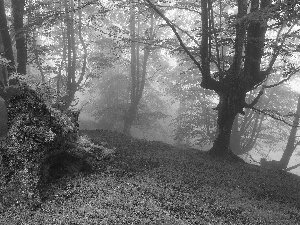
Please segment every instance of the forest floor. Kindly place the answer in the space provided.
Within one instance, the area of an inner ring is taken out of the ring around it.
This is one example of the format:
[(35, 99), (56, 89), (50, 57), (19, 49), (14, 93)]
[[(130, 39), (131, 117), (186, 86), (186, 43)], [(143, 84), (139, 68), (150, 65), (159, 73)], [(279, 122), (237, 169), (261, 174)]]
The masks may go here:
[(179, 149), (161, 142), (131, 139), (119, 133), (108, 131), (98, 130), (81, 132), (90, 136), (95, 143), (106, 141), (111, 146), (117, 147), (117, 156), (104, 171), (87, 175), (80, 175), (74, 178), (64, 177), (47, 187), (48, 192), (47, 197), (38, 210), (30, 211), (17, 207), (0, 214), (0, 224), (50, 224), (57, 225), (110, 224), (114, 225), (141, 224), (187, 225), (192, 224), (244, 224), (300, 224), (300, 177), (289, 173), (264, 169), (257, 166), (240, 163), (230, 163), (216, 159), (201, 151), (192, 149)]

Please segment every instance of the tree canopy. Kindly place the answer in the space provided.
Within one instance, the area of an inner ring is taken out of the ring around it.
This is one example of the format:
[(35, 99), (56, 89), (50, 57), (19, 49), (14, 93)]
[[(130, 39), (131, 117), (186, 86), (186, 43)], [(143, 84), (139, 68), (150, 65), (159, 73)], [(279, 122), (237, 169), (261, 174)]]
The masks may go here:
[[(0, 96), (7, 100), (12, 86), (16, 83), (14, 78), (23, 79), (33, 87), (41, 92), (49, 105), (64, 110), (75, 107), (88, 111), (101, 128), (118, 130), (130, 135), (132, 128), (166, 132), (180, 143), (184, 141), (202, 146), (213, 144), (210, 153), (214, 155), (229, 158), (248, 153), (253, 149), (273, 148), (275, 143), (287, 141), (291, 127), (295, 125), (294, 121), (298, 96), (290, 84), (295, 82), (300, 68), (297, 61), (299, 54), (299, 5), (298, 1), (245, 0), (229, 1), (213, 0), (191, 1), (154, 1), (150, 0), (120, 1), (66, 0), (58, 2), (33, 0), (29, 1), (8, 1), (0, 0), (0, 19), (1, 37), (0, 41), (2, 90)], [(79, 103), (77, 97), (83, 95), (90, 97), (89, 104)]]

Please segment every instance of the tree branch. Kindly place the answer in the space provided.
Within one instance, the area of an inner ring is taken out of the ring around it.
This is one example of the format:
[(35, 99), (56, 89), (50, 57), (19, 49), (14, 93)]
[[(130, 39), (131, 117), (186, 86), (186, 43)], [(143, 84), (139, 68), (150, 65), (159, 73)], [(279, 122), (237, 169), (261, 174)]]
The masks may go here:
[[(261, 114), (263, 114), (268, 116), (274, 119), (282, 122), (288, 125), (288, 126), (295, 127), (294, 125), (288, 122), (283, 118), (286, 117), (290, 117), (294, 115), (292, 114), (282, 115), (278, 112), (274, 110), (270, 110), (266, 109), (262, 110), (254, 107), (254, 106), (252, 107), (251, 108), (251, 109)], [(300, 126), (296, 126), (296, 127), (300, 127)]]
[[(275, 62), (280, 52), (280, 50), (281, 50), (286, 39), (291, 30), (294, 28), (295, 24), (293, 24), (285, 34), (282, 39), (280, 45), (281, 46), (278, 46), (274, 47), (274, 52), (270, 61), (268, 67), (265, 71), (266, 73), (270, 73)], [(282, 30), (283, 30), (285, 24), (283, 24), (278, 32), (275, 43), (277, 44), (279, 41), (279, 39), (281, 35), (280, 35)]]
[(187, 48), (183, 42), (182, 38), (181, 38), (176, 29), (174, 25), (159, 9), (149, 0), (143, 0), (146, 1), (148, 3), (149, 7), (151, 7), (161, 18), (165, 20), (165, 21), (172, 30), (175, 35), (177, 38), (180, 44), (180, 45), (188, 55), (195, 64), (199, 69), (202, 73), (202, 68), (200, 64), (191, 53)]
[(258, 102), (260, 98), (264, 93), (265, 85), (263, 85), (261, 91), (259, 93), (251, 103), (249, 104), (246, 103), (245, 109), (246, 108), (250, 108), (254, 107), (254, 104), (255, 106)]
[[(263, 87), (268, 88), (272, 88), (277, 86), (287, 81), (296, 73), (300, 71), (300, 66), (296, 68), (294, 68), (294, 70), (289, 73), (285, 79), (283, 79), (277, 83), (275, 84), (270, 85), (266, 85)], [(291, 68), (290, 70), (292, 70)]]

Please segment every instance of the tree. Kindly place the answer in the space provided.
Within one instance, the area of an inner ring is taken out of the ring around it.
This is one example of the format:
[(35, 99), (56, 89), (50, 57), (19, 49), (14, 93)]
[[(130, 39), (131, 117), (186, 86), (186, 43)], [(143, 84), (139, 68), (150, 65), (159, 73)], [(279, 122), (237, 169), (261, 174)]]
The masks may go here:
[[(292, 35), (295, 31), (293, 29), (297, 21), (296, 16), (296, 9), (300, 6), (295, 1), (292, 5), (279, 1), (275, 5), (269, 0), (264, 1), (252, 0), (251, 1), (241, 0), (236, 0), (237, 13), (234, 17), (234, 26), (235, 38), (232, 46), (233, 57), (232, 62), (224, 65), (219, 50), (219, 34), (216, 32), (213, 5), (213, 1), (209, 0), (202, 0), (200, 5), (201, 9), (201, 27), (200, 62), (197, 59), (186, 46), (173, 23), (149, 0), (145, 0), (151, 8), (155, 10), (165, 21), (170, 27), (179, 41), (181, 46), (201, 72), (202, 76), (201, 83), (201, 87), (215, 91), (219, 97), (217, 127), (218, 127), (217, 136), (212, 147), (209, 152), (214, 155), (232, 158), (236, 158), (230, 149), (230, 136), (233, 123), (237, 114), (245, 115), (244, 108), (253, 108), (263, 94), (266, 87), (262, 89), (252, 102), (246, 103), (246, 94), (260, 85), (266, 80), (271, 73), (275, 62), (279, 55), (286, 60), (287, 59), (284, 54), (287, 50), (286, 44), (291, 45), (287, 40), (289, 35)], [(291, 64), (287, 64), (287, 69), (283, 71), (288, 78), (300, 69)], [(273, 28), (277, 33), (276, 39), (266, 41), (266, 30)], [(262, 64), (262, 60), (266, 60), (267, 56), (269, 62)], [(216, 70), (212, 70), (211, 64), (215, 66)], [(248, 14), (248, 2), (250, 6), (250, 11)], [(267, 25), (272, 20), (273, 25)], [(269, 47), (264, 47), (267, 42)], [(293, 10), (288, 10), (291, 6)]]
[(147, 70), (147, 66), (148, 60), (150, 53), (150, 45), (154, 38), (154, 17), (153, 13), (150, 13), (150, 26), (145, 32), (147, 40), (144, 46), (142, 65), (141, 67), (140, 63), (141, 59), (140, 58), (140, 40), (141, 42), (140, 35), (140, 16), (138, 11), (137, 21), (136, 16), (135, 4), (131, 7), (130, 16), (130, 26), (131, 58), (131, 72), (130, 70), (131, 78), (131, 85), (130, 104), (128, 109), (124, 117), (124, 124), (123, 133), (130, 134), (130, 129), (133, 123), (136, 118), (139, 104), (142, 98), (143, 93), (145, 85)]
[[(65, 110), (77, 104), (74, 102), (76, 93), (83, 90), (88, 80), (88, 78), (92, 76), (93, 62), (91, 59), (91, 53), (94, 49), (93, 48), (94, 39), (90, 32), (93, 32), (91, 22), (100, 19), (98, 22), (102, 21), (105, 14), (108, 10), (102, 6), (102, 3), (98, 1), (80, 1), (67, 0), (59, 2), (43, 1), (28, 1), (26, 11), (28, 14), (28, 23), (26, 27), (29, 28), (28, 37), (28, 44), (30, 69), (37, 67), (40, 74), (40, 80), (43, 84), (47, 83), (52, 89), (56, 89), (56, 94), (51, 97), (56, 99), (55, 107)], [(97, 29), (99, 32), (99, 24)]]

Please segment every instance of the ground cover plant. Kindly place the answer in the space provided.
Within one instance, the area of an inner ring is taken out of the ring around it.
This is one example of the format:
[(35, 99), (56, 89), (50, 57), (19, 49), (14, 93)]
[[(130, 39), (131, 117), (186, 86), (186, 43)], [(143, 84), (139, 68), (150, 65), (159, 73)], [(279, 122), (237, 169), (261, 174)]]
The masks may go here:
[(135, 140), (117, 132), (102, 130), (80, 131), (80, 135), (88, 135), (95, 144), (107, 143), (108, 148), (116, 147), (116, 154), (114, 158), (108, 158), (104, 168), (90, 174), (81, 174), (75, 177), (65, 176), (45, 187), (44, 193), (45, 199), (40, 207), (34, 211), (15, 206), (0, 214), (0, 224), (179, 224), (300, 224), (300, 218), (300, 180), (298, 176), (284, 172), (269, 170), (239, 162), (230, 162), (219, 160), (203, 152), (192, 149), (179, 149), (158, 141)]

